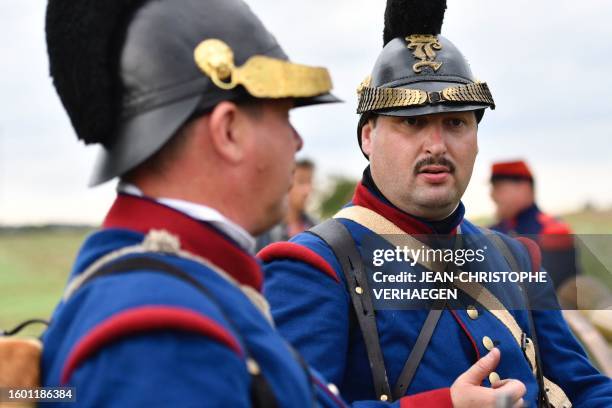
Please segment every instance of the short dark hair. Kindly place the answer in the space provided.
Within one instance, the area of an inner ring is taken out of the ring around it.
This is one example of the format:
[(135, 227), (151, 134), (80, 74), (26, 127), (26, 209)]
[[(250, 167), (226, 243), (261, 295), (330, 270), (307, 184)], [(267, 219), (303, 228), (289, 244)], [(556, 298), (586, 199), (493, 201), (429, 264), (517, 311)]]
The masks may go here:
[(493, 175), (490, 179), (490, 183), (493, 184), (500, 181), (509, 181), (517, 183), (526, 182), (527, 182), (533, 187), (535, 187), (535, 182), (533, 178), (531, 177), (515, 175)]
[(369, 113), (365, 120), (365, 122), (372, 121), (374, 126), (375, 127), (377, 123), (377, 118), (378, 120), (379, 115), (374, 113)]
[(314, 163), (312, 160), (305, 158), (297, 161), (296, 162), (296, 168), (300, 168), (304, 169), (313, 170), (315, 167)]
[(121, 180), (129, 182), (133, 182), (134, 176), (141, 171), (144, 171), (152, 173), (162, 174), (167, 166), (171, 163), (175, 161), (192, 133), (189, 130), (189, 126), (192, 121), (190, 120), (181, 126), (169, 140), (158, 151), (141, 163), (121, 176)]
[[(234, 99), (227, 100), (227, 102), (232, 102), (252, 117), (257, 118), (261, 116), (261, 103), (266, 99), (256, 98), (249, 95), (242, 95)], [(203, 116), (210, 114), (214, 110), (217, 105), (207, 107), (204, 100), (204, 107), (197, 106), (189, 117), (185, 122), (186, 124)]]

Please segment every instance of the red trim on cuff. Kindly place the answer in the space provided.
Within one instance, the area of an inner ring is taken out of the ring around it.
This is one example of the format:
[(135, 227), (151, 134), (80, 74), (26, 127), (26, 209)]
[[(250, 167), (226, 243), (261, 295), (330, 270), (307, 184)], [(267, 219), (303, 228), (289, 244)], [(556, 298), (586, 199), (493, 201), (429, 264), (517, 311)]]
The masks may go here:
[(433, 408), (453, 408), (453, 406), (450, 392), (450, 388), (442, 388), (403, 397), (400, 400), (400, 408), (432, 407)]
[(308, 248), (298, 244), (290, 242), (279, 242), (269, 245), (260, 251), (257, 255), (264, 263), (268, 263), (274, 260), (293, 260), (303, 262), (321, 271), (339, 283), (340, 281), (335, 271), (327, 261), (321, 256), (312, 250)]
[(218, 323), (192, 310), (178, 307), (160, 306), (144, 306), (117, 313), (93, 328), (78, 341), (71, 350), (63, 368), (61, 378), (61, 385), (67, 384), (72, 374), (82, 363), (106, 346), (114, 342), (130, 336), (153, 331), (167, 330), (189, 332), (199, 334), (210, 338), (228, 347), (242, 358), (243, 354), (242, 348), (232, 334)]

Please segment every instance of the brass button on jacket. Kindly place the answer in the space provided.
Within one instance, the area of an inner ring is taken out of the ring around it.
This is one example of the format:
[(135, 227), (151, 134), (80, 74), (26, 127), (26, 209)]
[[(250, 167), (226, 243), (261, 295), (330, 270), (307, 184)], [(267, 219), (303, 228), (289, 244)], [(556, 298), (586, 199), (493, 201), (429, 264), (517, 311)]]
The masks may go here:
[(479, 317), (479, 313), (475, 306), (471, 305), (469, 305), (466, 310), (468, 315), (470, 319), (475, 320)]
[(491, 350), (495, 347), (494, 343), (490, 337), (486, 336), (484, 336), (482, 340), (482, 342), (485, 348), (490, 351)]

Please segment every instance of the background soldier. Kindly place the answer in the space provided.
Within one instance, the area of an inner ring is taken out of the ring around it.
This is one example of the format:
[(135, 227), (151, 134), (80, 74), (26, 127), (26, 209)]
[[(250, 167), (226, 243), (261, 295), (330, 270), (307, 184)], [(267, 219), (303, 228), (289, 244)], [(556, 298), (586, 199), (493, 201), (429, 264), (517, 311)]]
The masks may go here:
[(288, 195), (288, 211), (283, 221), (265, 233), (257, 237), (257, 250), (259, 251), (269, 244), (280, 241), (285, 241), (294, 236), (312, 227), (317, 224), (314, 218), (306, 212), (306, 207), (312, 191), (315, 166), (313, 162), (307, 159), (303, 159), (296, 162), (292, 185)]
[[(464, 207), (460, 200), (468, 184), (478, 150), (477, 129), (485, 108), (495, 106), (486, 84), (476, 82), (464, 57), (449, 40), (439, 35), (446, 2), (429, 0), (425, 1), (390, 1), (387, 5), (383, 49), (370, 76), (358, 89), (359, 145), (370, 162), (350, 204), (329, 221), (287, 242), (270, 245), (259, 254), (266, 264), (266, 291), (278, 329), (304, 354), (307, 360), (334, 382), (349, 401), (369, 400), (396, 401), (413, 406), (493, 407), (504, 395), (510, 398), (509, 406), (538, 405), (601, 407), (612, 406), (612, 383), (595, 370), (569, 331), (559, 311), (550, 285), (529, 289), (529, 298), (549, 301), (548, 309), (529, 312), (521, 286), (512, 284), (462, 284), (459, 299), (410, 310), (394, 308), (374, 310), (369, 273), (374, 270), (364, 265), (373, 248), (394, 248), (397, 243), (418, 248), (438, 243), (430, 234), (439, 234), (464, 249), (487, 249), (485, 260), (464, 265), (467, 271), (540, 271), (538, 247), (531, 241), (517, 241), (500, 234), (482, 231), (464, 219)], [(412, 268), (408, 262), (401, 267), (417, 276), (426, 271), (456, 270), (454, 265), (442, 262), (426, 263), (422, 260)]]
[[(497, 215), (499, 222), (490, 228), (511, 235), (523, 235), (535, 240), (542, 251), (542, 266), (551, 276), (561, 305), (565, 308), (564, 315), (568, 323), (588, 351), (590, 356), (606, 374), (612, 373), (611, 351), (605, 339), (612, 340), (612, 322), (609, 307), (612, 303), (612, 295), (606, 284), (588, 275), (579, 273), (578, 254), (570, 226), (557, 218), (542, 212), (536, 203), (535, 196), (535, 180), (532, 172), (523, 160), (493, 163), (491, 179), (491, 196), (497, 207)], [(582, 309), (582, 313), (577, 313), (574, 309)]]
[(268, 30), (241, 0), (74, 1), (49, 0), (46, 27), (50, 67), (55, 86), (80, 140), (103, 147), (92, 181), (93, 185), (120, 177), (119, 193), (100, 230), (87, 239), (78, 255), (63, 298), (44, 337), (43, 386), (76, 386), (79, 406), (202, 406), (235, 407), (312, 406), (317, 395), (324, 404), (341, 405), (341, 401), (311, 375), (269, 323), (265, 302), (260, 295), (263, 274), (253, 255), (254, 235), (263, 232), (285, 215), (284, 200), (291, 182), (295, 154), (303, 142), (289, 122), (288, 111), (297, 106), (335, 101), (326, 69), (292, 64)]
[(535, 184), (532, 172), (524, 161), (507, 161), (493, 164), (491, 172), (491, 197), (496, 205), (496, 214), (498, 222), (490, 228), (511, 235), (524, 235), (536, 240), (542, 252), (542, 265), (550, 274), (556, 289), (569, 279), (575, 278), (577, 273), (576, 252), (570, 227), (564, 222), (541, 211), (535, 200)]

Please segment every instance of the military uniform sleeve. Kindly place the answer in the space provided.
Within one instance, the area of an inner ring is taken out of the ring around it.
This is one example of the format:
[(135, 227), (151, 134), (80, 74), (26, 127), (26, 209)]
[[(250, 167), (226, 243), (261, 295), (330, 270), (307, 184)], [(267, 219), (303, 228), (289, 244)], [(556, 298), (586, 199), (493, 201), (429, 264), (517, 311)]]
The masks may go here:
[[(76, 387), (77, 400), (81, 406), (124, 407), (129, 406), (179, 406), (183, 407), (216, 406), (250, 407), (249, 393), (250, 379), (246, 370), (241, 348), (227, 329), (202, 315), (199, 321), (195, 317), (191, 322), (181, 321), (179, 314), (173, 317), (176, 324), (152, 326), (144, 330), (114, 329), (104, 321), (102, 331), (93, 330), (76, 343), (63, 367), (62, 381), (66, 386)], [(115, 327), (122, 316), (113, 316)]]
[(381, 408), (385, 407), (402, 408), (418, 408), (422, 407), (439, 408), (453, 408), (450, 392), (450, 388), (442, 388), (403, 397), (394, 403), (387, 403), (379, 401), (361, 401), (355, 402), (350, 406), (353, 408)]
[(443, 388), (404, 397), (392, 403), (372, 400), (366, 401), (356, 401), (349, 405), (342, 401), (337, 388), (334, 384), (326, 384), (324, 379), (316, 372), (312, 370), (312, 378), (314, 387), (319, 405), (323, 408), (330, 408), (345, 407), (349, 406), (353, 408), (414, 408), (420, 407), (443, 408), (452, 408), (452, 402), (449, 388)]
[(574, 406), (584, 408), (600, 408), (612, 406), (612, 380), (597, 371), (590, 362), (584, 351), (573, 335), (559, 311), (533, 311), (545, 376), (562, 388)]
[(278, 330), (304, 357), (307, 362), (322, 374), (324, 378), (334, 383), (340, 383), (344, 378), (348, 340), (350, 303), (340, 276), (340, 267), (328, 246), (309, 234), (300, 234), (297, 241), (286, 243), (276, 243), (264, 249), (258, 256), (264, 261), (265, 278), (264, 293), (270, 304), (273, 317)]

